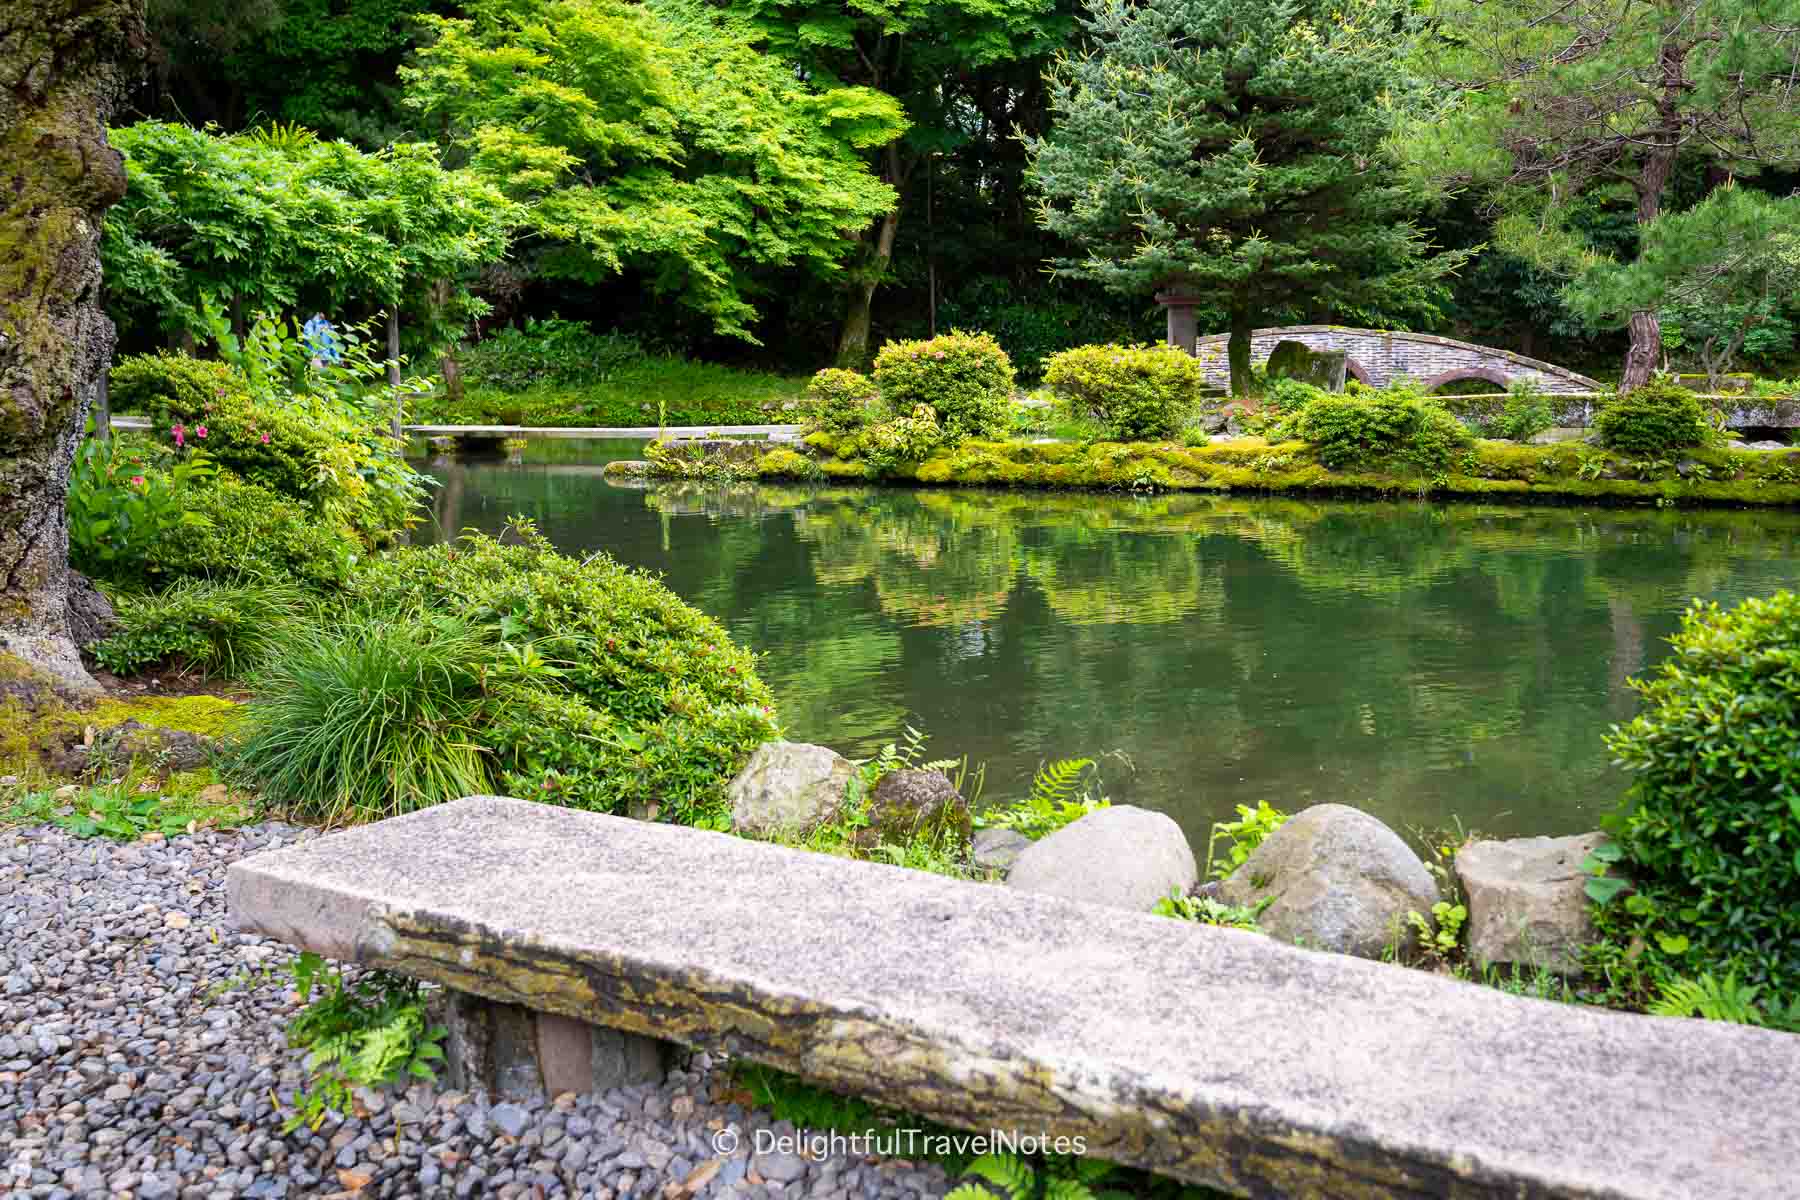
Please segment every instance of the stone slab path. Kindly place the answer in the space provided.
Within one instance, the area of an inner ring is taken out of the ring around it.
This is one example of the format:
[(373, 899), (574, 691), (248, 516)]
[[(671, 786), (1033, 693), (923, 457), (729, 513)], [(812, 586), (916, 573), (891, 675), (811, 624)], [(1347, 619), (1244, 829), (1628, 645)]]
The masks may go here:
[[(275, 1098), (290, 1096), (302, 1074), (281, 1033), (298, 1002), (286, 983), (288, 947), (231, 929), (225, 912), (224, 871), (235, 858), (314, 836), (292, 826), (265, 826), (125, 845), (44, 828), (0, 830), (0, 1195), (56, 1198), (126, 1196), (150, 1200), (224, 1200), (236, 1197), (593, 1197), (597, 1198), (780, 1197), (893, 1200), (943, 1196), (949, 1185), (939, 1167), (842, 1155), (814, 1161), (785, 1152), (752, 1153), (793, 1129), (727, 1100), (723, 1065), (700, 1055), (665, 1084), (532, 1105), (497, 1104), (420, 1085), (401, 1095), (371, 1096), (364, 1113), (285, 1136)], [(729, 1129), (736, 1150), (718, 1154), (714, 1139)]]

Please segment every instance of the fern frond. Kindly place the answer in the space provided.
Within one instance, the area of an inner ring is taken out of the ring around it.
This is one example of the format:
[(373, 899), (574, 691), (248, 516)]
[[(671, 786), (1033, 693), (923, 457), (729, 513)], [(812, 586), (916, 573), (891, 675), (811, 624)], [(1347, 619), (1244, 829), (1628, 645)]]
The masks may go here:
[(1036, 1188), (1036, 1175), (1032, 1168), (1016, 1156), (1004, 1154), (987, 1154), (979, 1157), (966, 1168), (964, 1176), (973, 1176), (996, 1185), (1005, 1191), (1010, 1200), (1035, 1200)]
[(1067, 758), (1048, 763), (1040, 767), (1033, 778), (1030, 799), (1033, 804), (1048, 807), (1058, 807), (1075, 799), (1080, 795), (1084, 773), (1095, 765), (1092, 758)]
[(1095, 1193), (1087, 1183), (1074, 1178), (1057, 1178), (1049, 1180), (1044, 1192), (1044, 1200), (1096, 1200)]
[(1660, 997), (1649, 1005), (1647, 1011), (1654, 1015), (1676, 1017), (1695, 1017), (1741, 1024), (1763, 1025), (1763, 1014), (1755, 1003), (1761, 985), (1742, 985), (1732, 973), (1721, 981), (1709, 974), (1703, 974), (1697, 979), (1680, 978), (1663, 983)]

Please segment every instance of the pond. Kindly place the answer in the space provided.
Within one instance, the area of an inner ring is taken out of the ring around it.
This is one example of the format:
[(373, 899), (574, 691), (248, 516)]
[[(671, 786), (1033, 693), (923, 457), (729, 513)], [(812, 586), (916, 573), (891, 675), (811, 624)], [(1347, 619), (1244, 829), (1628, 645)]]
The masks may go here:
[(914, 725), (931, 735), (926, 754), (986, 763), (985, 799), (1019, 796), (1040, 761), (1076, 755), (1099, 758), (1109, 796), (1170, 812), (1202, 846), (1209, 824), (1261, 799), (1290, 810), (1326, 800), (1359, 805), (1399, 828), (1466, 828), (1501, 837), (1591, 829), (1624, 786), (1601, 744), (1605, 729), (1636, 711), (1627, 679), (1659, 661), (1689, 596), (1730, 602), (1794, 583), (1800, 513), (1289, 501), (1269, 498), (701, 484), (613, 487), (599, 473), (606, 460), (642, 456), (639, 442), (532, 443), (521, 461), (435, 461), (426, 468), (443, 480), (424, 538), (467, 526), (495, 532), (512, 512), (529, 515), (567, 552), (602, 550), (654, 572), (759, 654), (789, 736), (864, 758)]

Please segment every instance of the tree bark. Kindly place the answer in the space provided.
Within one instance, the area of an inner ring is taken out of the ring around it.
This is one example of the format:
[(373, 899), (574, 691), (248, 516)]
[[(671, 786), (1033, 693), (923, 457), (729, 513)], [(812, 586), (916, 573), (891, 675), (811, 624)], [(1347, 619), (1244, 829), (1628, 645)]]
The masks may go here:
[(99, 245), (103, 214), (125, 191), (123, 160), (106, 141), (106, 121), (147, 54), (142, 0), (13, 0), (0, 8), (0, 163), (5, 163), (6, 185), (0, 199), (0, 438), (0, 651), (35, 669), (67, 694), (92, 695), (99, 689), (82, 665), (69, 623), (66, 499), (71, 460), (97, 379), (107, 368), (116, 336), (101, 308)]
[(1252, 347), (1253, 320), (1249, 307), (1239, 304), (1233, 306), (1230, 315), (1230, 327), (1227, 346), (1231, 390), (1234, 396), (1244, 397), (1249, 395), (1252, 381), (1250, 360)]
[(884, 180), (896, 189), (895, 207), (884, 215), (876, 229), (873, 249), (869, 259), (860, 267), (850, 286), (848, 304), (836, 356), (837, 365), (844, 369), (859, 370), (866, 366), (872, 323), (872, 301), (880, 280), (887, 272), (892, 259), (900, 216), (901, 193), (904, 177), (897, 149), (890, 144), (884, 156)]
[[(1685, 47), (1666, 41), (1659, 55), (1662, 68), (1662, 94), (1658, 104), (1659, 128), (1651, 131), (1652, 144), (1643, 159), (1635, 186), (1638, 201), (1637, 222), (1641, 229), (1657, 219), (1675, 161), (1681, 129), (1680, 101), (1685, 88)], [(1633, 311), (1628, 322), (1629, 342), (1619, 388), (1621, 395), (1645, 384), (1657, 368), (1662, 352), (1659, 312), (1653, 309)]]

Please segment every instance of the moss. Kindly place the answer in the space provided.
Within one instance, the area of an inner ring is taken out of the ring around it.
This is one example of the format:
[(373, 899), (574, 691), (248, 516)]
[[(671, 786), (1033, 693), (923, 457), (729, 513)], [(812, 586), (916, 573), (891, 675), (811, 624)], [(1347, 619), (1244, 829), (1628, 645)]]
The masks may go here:
[(755, 465), (755, 472), (759, 477), (772, 478), (789, 478), (804, 477), (814, 472), (813, 461), (791, 449), (781, 448), (770, 451), (759, 458)]
[[(1172, 443), (1060, 443), (967, 441), (954, 449), (941, 450), (892, 477), (895, 482), (1028, 488), (1168, 490), (1392, 496), (1425, 494), (1539, 500), (1591, 500), (1626, 503), (1760, 505), (1800, 505), (1800, 452), (1699, 448), (1663, 459), (1640, 460), (1577, 442), (1538, 446), (1481, 440), (1457, 456), (1445, 473), (1429, 476), (1398, 463), (1394, 469), (1331, 470), (1322, 465), (1306, 442), (1245, 438), (1195, 447)], [(763, 478), (869, 480), (875, 476), (861, 460), (807, 455), (786, 449), (764, 454), (756, 472)]]
[(211, 695), (194, 695), (182, 697), (149, 697), (126, 699), (106, 698), (87, 710), (65, 710), (49, 719), (51, 726), (92, 725), (98, 728), (111, 727), (133, 719), (143, 725), (182, 731), (209, 737), (218, 737), (230, 732), (241, 717), (243, 704)]

